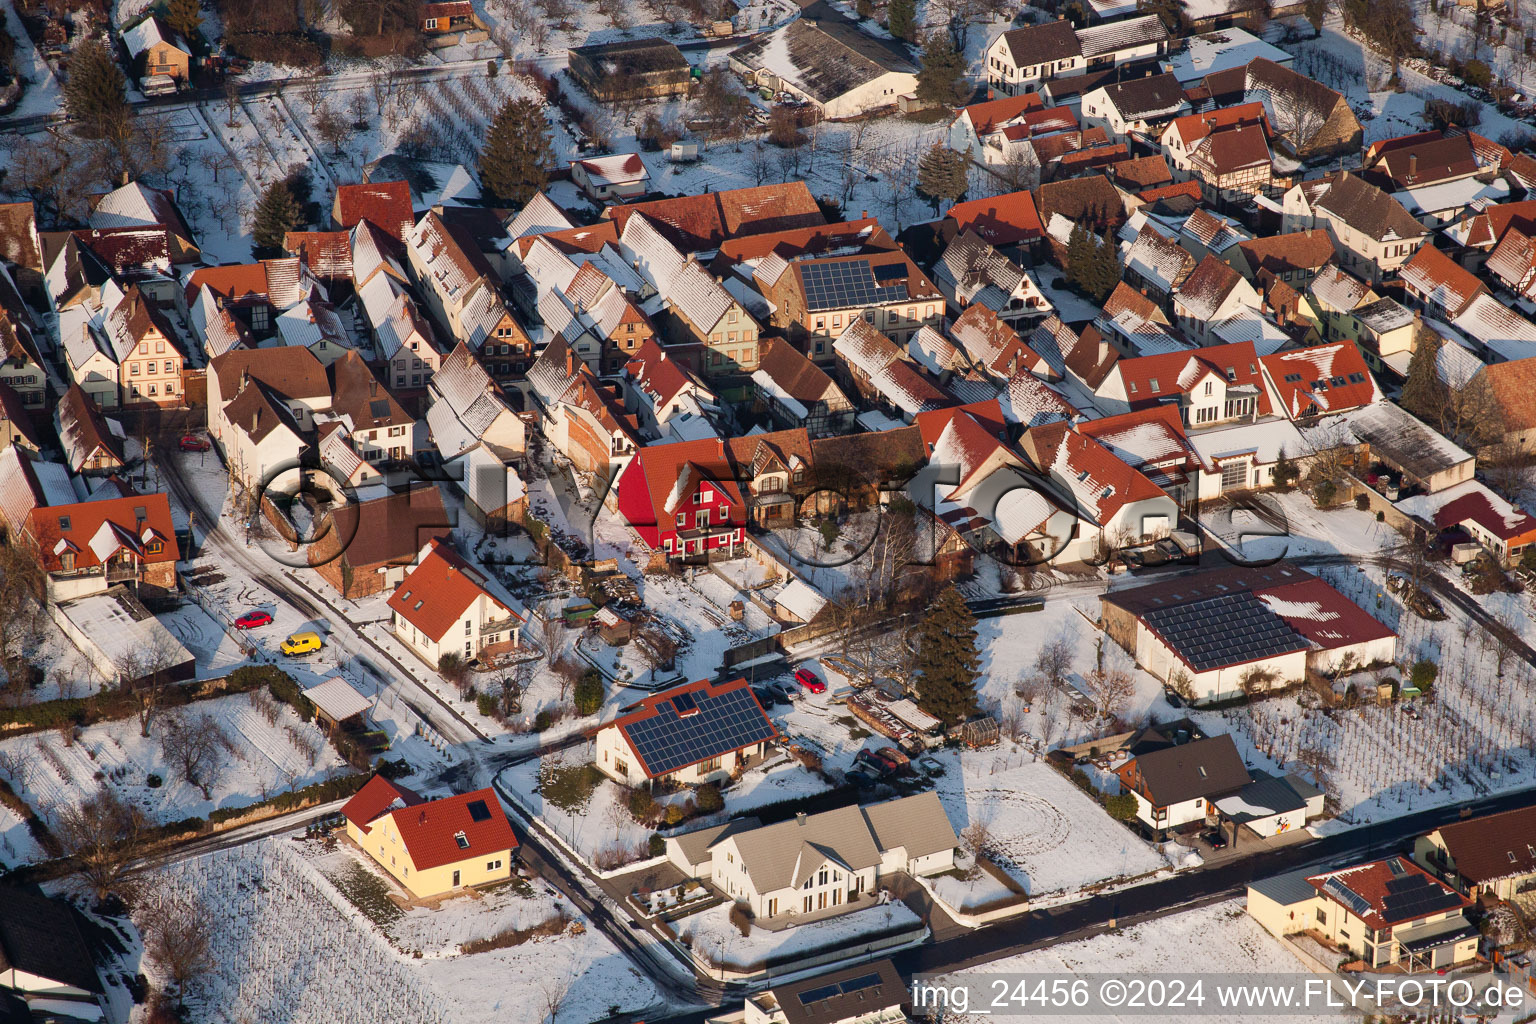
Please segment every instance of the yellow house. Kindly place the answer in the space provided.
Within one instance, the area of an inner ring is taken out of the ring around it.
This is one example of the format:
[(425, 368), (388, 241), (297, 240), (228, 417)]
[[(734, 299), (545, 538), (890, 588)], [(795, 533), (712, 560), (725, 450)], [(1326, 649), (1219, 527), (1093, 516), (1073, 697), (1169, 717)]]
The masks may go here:
[(416, 898), (436, 896), (466, 886), (484, 885), (511, 879), (513, 859), (518, 843), (493, 791), (488, 788), (436, 800), (427, 800), (405, 787), (376, 775), (342, 809), (348, 836)]
[(189, 44), (159, 18), (151, 16), (124, 33), (124, 42), (137, 65), (142, 62), (142, 77), (168, 76), (181, 82), (188, 82), (193, 55)]

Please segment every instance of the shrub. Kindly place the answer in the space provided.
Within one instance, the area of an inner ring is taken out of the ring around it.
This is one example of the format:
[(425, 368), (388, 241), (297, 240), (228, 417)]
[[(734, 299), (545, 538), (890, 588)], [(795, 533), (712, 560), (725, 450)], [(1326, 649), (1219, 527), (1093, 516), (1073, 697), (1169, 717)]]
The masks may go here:
[(535, 732), (541, 733), (548, 730), (554, 723), (555, 720), (552, 712), (546, 709), (538, 712), (535, 716), (533, 728)]
[(1355, 507), (1361, 511), (1370, 511), (1370, 500), (1368, 494), (1362, 493), (1355, 496)]
[(1323, 480), (1316, 483), (1313, 487), (1314, 500), (1319, 507), (1326, 507), (1332, 504), (1337, 494), (1338, 487), (1332, 480)]
[(1115, 819), (1121, 821), (1130, 821), (1136, 817), (1137, 809), (1137, 803), (1134, 795), (1126, 793), (1109, 796), (1105, 799), (1105, 809)]
[(658, 833), (652, 833), (648, 841), (648, 854), (652, 857), (657, 857), (665, 854), (665, 838)]
[(152, 789), (159, 788), (163, 785), (163, 780), (161, 776), (157, 774), (151, 774), (147, 776), (146, 783), (147, 787)]
[(1081, 789), (1086, 792), (1093, 792), (1092, 782), (1086, 772), (1081, 769), (1073, 769), (1071, 777), (1073, 782)]
[(1484, 90), (1489, 89), (1492, 84), (1492, 73), (1490, 67), (1481, 60), (1474, 59), (1467, 62), (1462, 71), (1462, 78), (1467, 85)]
[(496, 60), (492, 59), (487, 61), (487, 76), (493, 78), (497, 76), (498, 72), (498, 65)]
[(486, 693), (479, 693), (476, 698), (477, 708), (480, 714), (485, 717), (494, 717), (497, 709), (497, 701), (493, 695)]
[(697, 804), (699, 812), (707, 814), (718, 812), (724, 808), (724, 800), (718, 785), (708, 784), (697, 788)]
[(589, 668), (580, 675), (575, 685), (573, 698), (577, 713), (581, 715), (593, 715), (601, 709), (604, 697), (603, 680), (601, 673), (596, 668)]
[(637, 821), (648, 821), (656, 815), (656, 806), (654, 798), (648, 789), (638, 788), (630, 792), (628, 799), (628, 806), (631, 813)]
[(668, 826), (675, 826), (682, 823), (686, 817), (686, 812), (683, 806), (674, 803), (666, 805), (662, 818), (663, 822)]
[(734, 903), (729, 913), (730, 923), (735, 926), (743, 937), (749, 937), (752, 925), (752, 913), (744, 903)]
[(1412, 666), (1409, 676), (1412, 685), (1422, 691), (1427, 692), (1434, 684), (1438, 675), (1438, 667), (1436, 663), (1427, 659), (1421, 659)]

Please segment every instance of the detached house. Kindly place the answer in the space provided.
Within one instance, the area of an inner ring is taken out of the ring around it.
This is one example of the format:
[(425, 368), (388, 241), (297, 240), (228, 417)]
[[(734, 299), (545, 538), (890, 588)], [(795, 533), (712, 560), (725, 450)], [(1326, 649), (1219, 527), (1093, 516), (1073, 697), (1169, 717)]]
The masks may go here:
[(812, 359), (823, 363), (831, 358), (831, 342), (853, 323), (861, 322), (903, 344), (923, 326), (939, 326), (944, 315), (945, 299), (939, 289), (899, 247), (889, 252), (801, 259), (788, 262), (774, 253), (761, 261), (753, 274), (764, 296), (774, 305), (774, 322), (789, 329), (792, 338), (804, 346)]
[(1422, 309), (1430, 315), (1452, 321), (1461, 315), (1478, 296), (1487, 292), (1487, 286), (1431, 243), (1421, 246), (1400, 272), (1406, 295), (1411, 306)]
[(1173, 830), (1193, 822), (1215, 821), (1219, 817), (1216, 801), (1236, 794), (1253, 780), (1230, 735), (1222, 734), (1143, 753), (1127, 761), (1116, 770), (1124, 791), (1134, 796), (1137, 804), (1137, 819), (1146, 831), (1160, 839)]
[(617, 500), (620, 514), (652, 550), (654, 558), (704, 558), (733, 555), (745, 539), (746, 507), (721, 438), (648, 445), (640, 449), (619, 476)]
[(1473, 901), (1485, 896), (1506, 900), (1529, 890), (1536, 877), (1536, 807), (1525, 807), (1499, 813), (1484, 815), (1446, 825), (1416, 839), (1412, 857), (1418, 865)]
[(780, 737), (777, 728), (762, 710), (745, 678), (727, 682), (696, 681), (653, 694), (623, 711), (620, 716), (595, 729), (595, 766), (605, 775), (626, 786), (650, 787), (660, 781), (674, 784), (697, 785), (723, 781), (766, 753), (769, 742)]
[(1248, 421), (1273, 414), (1253, 345), (1247, 341), (1191, 350), (1118, 360), (1095, 392), (1096, 404), (1107, 411), (1123, 412), (1176, 401), (1188, 427), (1205, 427), (1233, 421)]
[(1083, 52), (1072, 24), (1062, 18), (1053, 21), (1008, 31), (1001, 34), (985, 52), (987, 84), (996, 91), (1010, 96), (1035, 92), (1047, 79), (1081, 70), (1084, 66)]
[(169, 246), (169, 253), (172, 264), (196, 263), (202, 254), (171, 191), (151, 188), (135, 180), (108, 193), (89, 197), (92, 208), (87, 220), (92, 229), (107, 230), (128, 227), (158, 227), (164, 230)]
[(1396, 856), (1321, 874), (1293, 872), (1248, 885), (1247, 912), (1278, 938), (1304, 931), (1320, 936), (1326, 943), (1365, 963), (1367, 971), (1399, 967), (1406, 973), (1431, 972), (1474, 960), (1479, 944), (1479, 931), (1464, 915), (1472, 902), (1406, 858)]
[(514, 876), (513, 860), (518, 842), (492, 788), (430, 801), (397, 783), (375, 775), (341, 809), (348, 837), (417, 900), (442, 895), (464, 887), (504, 882)]
[(1002, 320), (1017, 323), (1029, 318), (1042, 318), (1050, 315), (1054, 307), (1030, 273), (973, 232), (966, 231), (955, 238), (945, 250), (934, 270), (933, 279), (953, 306), (963, 310), (975, 305), (983, 306)]
[(883, 802), (804, 815), (768, 826), (756, 826), (749, 818), (667, 839), (668, 859), (688, 876), (705, 877), (723, 894), (748, 908), (754, 917), (763, 920), (824, 916), (826, 911), (855, 910), (867, 905), (894, 874), (929, 876), (952, 869), (959, 841), (937, 794), (929, 792)]
[(529, 618), (526, 609), (499, 585), (468, 562), (444, 540), (433, 537), (423, 549), (417, 562), (388, 599), (393, 631), (403, 644), (434, 669), (445, 654), (458, 654), (466, 663), (478, 660), (484, 664), (496, 656), (519, 648), (521, 633)]
[(1188, 337), (1203, 343), (1214, 342), (1214, 326), (1245, 310), (1259, 310), (1264, 303), (1256, 290), (1232, 268), (1213, 255), (1207, 255), (1175, 290), (1172, 303), (1175, 322)]
[(1083, 94), (1081, 110), (1084, 120), (1104, 126), (1115, 137), (1122, 139), (1132, 136), (1156, 139), (1170, 122), (1188, 109), (1182, 86), (1172, 74), (1162, 74), (1098, 87)]
[(88, 356), (82, 366), (71, 366), (77, 383), (96, 372), (118, 385), (111, 404), (125, 406), (175, 406), (183, 403), (182, 372), (183, 357), (175, 330), (156, 304), (144, 297), (136, 285), (130, 287), (121, 300), (106, 316), (96, 347), (96, 359)]
[(403, 242), (415, 222), (415, 218), (409, 185), (404, 181), (338, 185), (332, 208), (332, 221), (337, 229), (351, 229), (366, 221), (397, 242)]
[(160, 75), (182, 83), (189, 82), (193, 54), (191, 46), (159, 17), (152, 15), (122, 33), (124, 43), (141, 77), (147, 80)]
[[(125, 432), (118, 420), (107, 418), (78, 385), (72, 385), (59, 403), (57, 411), (59, 434), (67, 462), (73, 472), (80, 474), (110, 473), (123, 469), (126, 463)], [(1, 402), (5, 392), (0, 392)]]
[(606, 156), (572, 161), (570, 165), (571, 180), (589, 197), (598, 203), (644, 196), (649, 189), (650, 177), (641, 156), (632, 153)]
[(1288, 156), (1308, 163), (1358, 153), (1364, 136), (1362, 127), (1343, 95), (1277, 61), (1258, 56), (1242, 66), (1211, 72), (1203, 81), (1211, 109), (1253, 102), (1263, 103), (1275, 144)]

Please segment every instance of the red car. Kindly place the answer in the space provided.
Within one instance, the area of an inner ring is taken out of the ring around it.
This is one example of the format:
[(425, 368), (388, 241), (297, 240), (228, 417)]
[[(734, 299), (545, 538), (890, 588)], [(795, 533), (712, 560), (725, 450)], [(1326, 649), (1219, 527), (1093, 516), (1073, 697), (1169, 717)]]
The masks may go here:
[(234, 623), (237, 628), (248, 629), (267, 625), (273, 623), (273, 616), (265, 611), (250, 611), (237, 618)]
[(180, 449), (185, 452), (206, 452), (210, 450), (211, 444), (206, 438), (189, 434), (182, 437), (179, 443)]
[(815, 676), (809, 669), (802, 668), (795, 672), (795, 680), (809, 692), (816, 694), (824, 693), (826, 689), (826, 683)]

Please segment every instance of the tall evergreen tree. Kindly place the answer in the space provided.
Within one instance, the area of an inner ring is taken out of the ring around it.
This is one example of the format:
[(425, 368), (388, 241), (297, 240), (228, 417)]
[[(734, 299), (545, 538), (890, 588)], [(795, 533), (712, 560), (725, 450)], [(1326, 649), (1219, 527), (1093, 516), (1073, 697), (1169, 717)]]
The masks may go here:
[(966, 159), (959, 154), (936, 142), (919, 160), (917, 191), (932, 204), (937, 215), (941, 201), (945, 199), (957, 201), (964, 196), (968, 185)]
[(279, 181), (267, 186), (254, 212), (253, 237), (257, 258), (267, 258), (283, 252), (284, 236), (300, 222), (301, 213), (299, 205), (286, 181)]
[(949, 106), (964, 99), (967, 91), (964, 79), (967, 68), (964, 58), (955, 48), (947, 32), (937, 30), (929, 34), (925, 42), (921, 69), (917, 77), (916, 96), (928, 104)]
[(168, 25), (190, 43), (202, 24), (202, 18), (197, 0), (169, 0), (166, 9), (165, 20)]
[(1069, 237), (1066, 256), (1065, 278), (1068, 284), (1085, 293), (1088, 289), (1086, 280), (1090, 273), (1090, 264), (1094, 256), (1094, 245), (1088, 230), (1080, 222), (1074, 224)]
[(67, 112), (79, 124), (82, 134), (88, 137), (116, 141), (128, 135), (130, 112), (126, 99), (126, 82), (122, 71), (107, 48), (93, 36), (77, 46), (68, 63), (64, 94)]
[(887, 27), (893, 36), (910, 42), (916, 38), (916, 7), (915, 0), (890, 0), (887, 9)]
[(1438, 423), (1447, 401), (1447, 387), (1438, 374), (1437, 363), (1442, 340), (1438, 334), (1428, 329), (1421, 328), (1416, 331), (1413, 350), (1406, 379), (1399, 400), (1402, 407), (1427, 422)]
[[(1121, 273), (1117, 249), (1114, 243), (1109, 237), (1105, 237), (1094, 247), (1090, 264), (1091, 270), (1086, 289), (1088, 296), (1098, 303), (1104, 302), (1113, 291), (1120, 279)], [(1088, 244), (1092, 246), (1091, 238)]]
[(944, 590), (929, 608), (919, 628), (915, 663), (919, 707), (949, 725), (958, 724), (975, 714), (978, 709), (976, 685), (980, 664), (976, 640), (975, 619), (958, 591), (951, 585)]
[(555, 157), (549, 142), (548, 127), (541, 104), (529, 97), (507, 101), (489, 127), (479, 163), (482, 184), (493, 197), (519, 206), (524, 205), (544, 188), (555, 165)]

